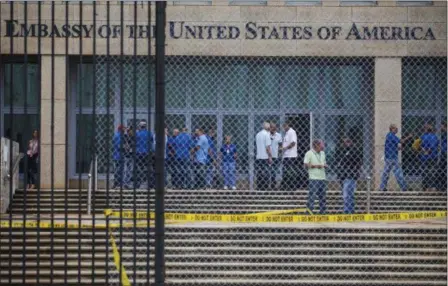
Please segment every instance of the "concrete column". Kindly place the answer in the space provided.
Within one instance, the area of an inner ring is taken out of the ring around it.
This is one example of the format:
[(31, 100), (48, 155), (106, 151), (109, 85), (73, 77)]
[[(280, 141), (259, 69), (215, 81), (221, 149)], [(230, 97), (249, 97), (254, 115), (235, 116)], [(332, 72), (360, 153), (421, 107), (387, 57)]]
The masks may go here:
[[(43, 55), (41, 61), (41, 122), (40, 135), (41, 149), (40, 154), (41, 166), (40, 183), (42, 188), (51, 188), (51, 169), (53, 165), (54, 175), (53, 180), (54, 188), (63, 188), (65, 185), (65, 154), (66, 150), (65, 141), (65, 136), (66, 132), (65, 127), (66, 116), (65, 111), (66, 101), (66, 56), (54, 55), (54, 105), (52, 109), (52, 85), (51, 68), (52, 68), (51, 55)], [(54, 124), (54, 149), (51, 145), (51, 125)], [(54, 155), (54, 160), (52, 165), (51, 158), (52, 152)], [(54, 118), (52, 123), (51, 117), (52, 111), (54, 112)]]
[[(385, 137), (389, 130), (389, 124), (395, 124), (399, 127), (399, 132), (398, 136), (401, 136), (402, 100), (402, 78), (401, 74), (402, 66), (402, 62), (401, 58), (375, 58), (375, 77), (374, 120), (374, 139), (375, 145), (374, 150), (374, 171), (373, 176), (375, 189), (378, 189), (381, 181), (381, 177), (384, 166), (384, 160), (383, 162)], [(388, 189), (399, 189), (398, 185), (392, 172), (388, 184)]]

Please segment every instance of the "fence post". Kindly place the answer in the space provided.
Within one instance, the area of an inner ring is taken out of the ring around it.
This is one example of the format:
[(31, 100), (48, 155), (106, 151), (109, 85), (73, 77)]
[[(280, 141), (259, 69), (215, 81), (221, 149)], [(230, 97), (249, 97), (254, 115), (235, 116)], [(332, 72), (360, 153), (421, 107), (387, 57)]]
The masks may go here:
[(165, 168), (164, 164), (165, 144), (163, 144), (165, 139), (165, 51), (165, 35), (166, 13), (166, 2), (156, 2), (156, 54), (155, 58), (156, 64), (156, 100), (155, 98), (156, 132), (155, 169), (155, 259), (155, 285), (160, 286), (164, 285), (165, 277), (164, 236), (165, 227), (164, 214), (164, 201), (165, 183), (164, 176)]

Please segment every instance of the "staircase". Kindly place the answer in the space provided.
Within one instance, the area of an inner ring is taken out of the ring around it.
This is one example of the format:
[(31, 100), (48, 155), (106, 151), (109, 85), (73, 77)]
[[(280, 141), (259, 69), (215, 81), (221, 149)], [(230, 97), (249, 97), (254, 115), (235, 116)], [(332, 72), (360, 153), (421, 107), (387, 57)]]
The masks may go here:
[[(331, 285), (410, 286), (447, 285), (447, 231), (445, 219), (412, 222), (348, 223), (331, 224), (327, 223), (281, 224), (184, 223), (167, 225), (165, 233), (166, 285), (202, 285), (206, 286), (225, 285)], [(0, 228), (0, 285), (47, 285), (51, 284), (119, 285), (119, 273), (115, 264), (108, 231), (101, 229), (57, 229), (51, 232), (47, 229), (16, 229)], [(274, 210), (305, 207), (307, 191), (288, 192), (278, 191), (189, 191), (167, 190), (166, 195), (166, 212), (211, 213), (250, 213)], [(111, 231), (119, 249), (124, 268), (133, 285), (146, 285), (154, 280), (154, 229), (136, 228), (126, 228), (121, 233), (118, 228)], [(431, 192), (371, 192), (371, 212), (388, 212), (426, 210), (446, 210), (446, 194)], [(62, 190), (41, 190), (40, 195), (40, 214), (46, 218), (53, 208), (55, 217), (64, 217), (66, 205), (68, 216), (75, 216), (86, 213), (87, 191), (69, 190), (67, 194)], [(118, 209), (122, 200), (124, 209), (132, 209), (135, 202), (137, 209), (146, 210), (148, 199), (152, 210), (154, 205), (154, 191), (139, 190), (135, 193), (131, 190), (98, 190), (95, 194), (95, 211), (99, 219), (108, 199), (110, 208)], [(29, 221), (37, 214), (37, 191), (28, 191), (24, 205), (24, 192), (20, 190), (15, 193), (10, 215), (19, 218), (25, 209)], [(326, 194), (329, 212), (341, 212), (342, 200), (341, 192), (331, 190)], [(366, 212), (366, 192), (357, 192), (357, 212)]]
[[(308, 225), (299, 227), (291, 225), (259, 226), (250, 225), (218, 226), (204, 226), (180, 225), (166, 227), (166, 285), (377, 285), (446, 285), (447, 249), (446, 227), (425, 227), (418, 229), (406, 227), (360, 227), (346, 224), (327, 227)], [(26, 285), (36, 284), (37, 276), (42, 285), (49, 285), (51, 277), (54, 284), (62, 284), (67, 273), (67, 284), (106, 285), (106, 276), (110, 285), (119, 285), (119, 274), (114, 265), (112, 252), (105, 230), (69, 230), (66, 239), (64, 230), (40, 231), (39, 244), (37, 230), (28, 230), (24, 236), (22, 230), (13, 230), (10, 235), (7, 228), (0, 231), (1, 246), (1, 284), (21, 285), (24, 274)], [(153, 280), (153, 232), (149, 235), (150, 247), (146, 229), (136, 229), (136, 235), (130, 229), (123, 231), (121, 240), (119, 231), (114, 231), (115, 240), (122, 249), (121, 258), (129, 279), (136, 279), (134, 285), (148, 285), (147, 266), (148, 250), (150, 259), (149, 279)], [(27, 272), (23, 273), (23, 262), (24, 252)], [(11, 284), (7, 281), (11, 270)], [(53, 273), (49, 270), (52, 261)], [(51, 255), (52, 238), (54, 247)], [(11, 253), (7, 250), (11, 244)]]
[[(209, 191), (201, 190), (167, 190), (165, 197), (165, 208), (167, 212), (198, 213), (252, 213), (286, 209), (305, 208), (307, 199), (308, 191), (304, 190), (292, 191), (255, 191), (239, 190), (235, 191), (213, 190)], [(10, 211), (14, 214), (22, 214), (25, 207), (28, 214), (37, 214), (39, 205), (41, 215), (53, 213), (60, 214), (75, 214), (87, 212), (87, 190), (69, 190), (66, 195), (65, 190), (57, 190), (53, 191), (41, 190), (39, 194), (36, 190), (26, 192), (26, 198), (23, 190), (18, 190), (14, 196)], [(384, 212), (394, 212), (442, 210), (447, 210), (447, 198), (446, 193), (434, 192), (385, 192), (373, 191), (371, 195), (371, 212), (375, 213)], [(102, 213), (108, 202), (110, 208), (119, 209), (121, 204), (122, 209), (134, 209), (147, 210), (149, 200), (149, 208), (154, 209), (155, 194), (153, 190), (137, 190), (134, 194), (134, 190), (97, 190), (92, 199), (92, 205), (97, 213)], [(343, 200), (341, 190), (328, 190), (327, 195), (327, 208), (329, 213), (342, 213)], [(367, 196), (365, 191), (357, 191), (356, 196), (356, 213), (366, 213)], [(315, 211), (318, 206), (316, 202)]]

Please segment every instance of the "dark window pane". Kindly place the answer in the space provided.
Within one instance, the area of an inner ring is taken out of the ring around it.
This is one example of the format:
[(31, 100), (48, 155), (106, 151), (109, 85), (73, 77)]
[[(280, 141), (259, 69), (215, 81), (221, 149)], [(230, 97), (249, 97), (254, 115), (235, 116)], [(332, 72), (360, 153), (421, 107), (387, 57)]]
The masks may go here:
[(38, 65), (29, 63), (27, 69), (27, 90), (25, 90), (25, 76), (26, 66), (22, 63), (16, 63), (12, 64), (4, 64), (4, 88), (3, 92), (4, 98), (4, 106), (11, 106), (11, 89), (12, 92), (13, 107), (38, 107), (38, 96), (40, 87), (39, 80)]

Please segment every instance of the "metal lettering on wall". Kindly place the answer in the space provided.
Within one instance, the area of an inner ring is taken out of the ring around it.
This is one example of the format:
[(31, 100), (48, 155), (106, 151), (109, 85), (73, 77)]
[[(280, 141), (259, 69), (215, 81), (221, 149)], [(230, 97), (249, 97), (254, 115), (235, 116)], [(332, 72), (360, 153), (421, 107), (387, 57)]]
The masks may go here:
[[(370, 27), (355, 23), (347, 30), (340, 26), (300, 26), (265, 24), (258, 24), (254, 22), (246, 23), (242, 32), (239, 26), (225, 25), (191, 25), (182, 21), (170, 21), (169, 26), (169, 35), (171, 39), (226, 40), (245, 39), (252, 40), (256, 39), (277, 40), (310, 40), (314, 39), (327, 40), (422, 40), (436, 40), (432, 28), (401, 26), (376, 26)], [(28, 24), (22, 23), (17, 20), (5, 20), (6, 26), (5, 37), (54, 37), (58, 38), (65, 37), (77, 38), (81, 37), (90, 38), (95, 34), (101, 38), (119, 38), (122, 32), (120, 25), (99, 25), (95, 31), (92, 24), (55, 25), (41, 24)], [(138, 39), (154, 37), (155, 26), (143, 25), (125, 25), (124, 32), (127, 38), (135, 38), (135, 32)]]

